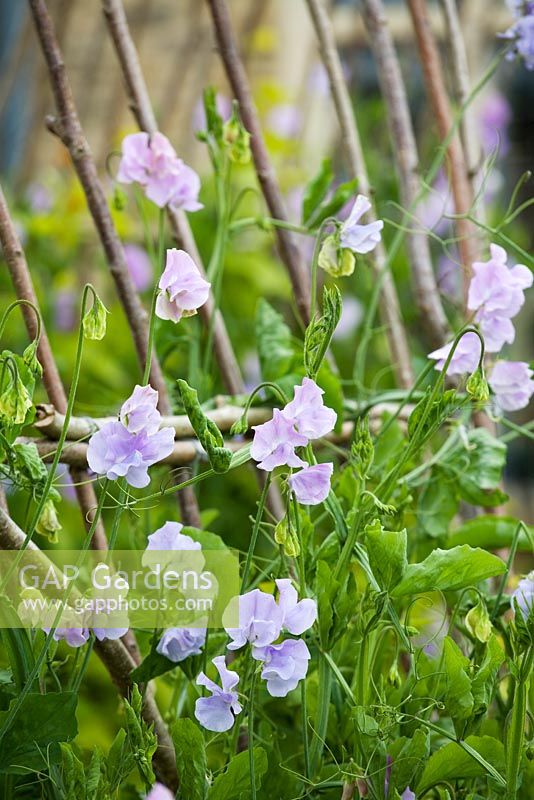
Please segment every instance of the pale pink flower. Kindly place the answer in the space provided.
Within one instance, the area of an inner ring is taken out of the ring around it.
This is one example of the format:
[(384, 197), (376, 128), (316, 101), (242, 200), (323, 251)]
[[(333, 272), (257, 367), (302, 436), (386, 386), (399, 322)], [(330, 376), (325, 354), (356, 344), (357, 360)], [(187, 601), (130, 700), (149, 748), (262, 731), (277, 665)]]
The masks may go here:
[(184, 250), (174, 249), (167, 250), (166, 266), (158, 285), (161, 291), (156, 301), (156, 315), (162, 319), (177, 322), (184, 316), (190, 316), (196, 313), (197, 309), (205, 304), (209, 296), (210, 283), (202, 277), (193, 259)]

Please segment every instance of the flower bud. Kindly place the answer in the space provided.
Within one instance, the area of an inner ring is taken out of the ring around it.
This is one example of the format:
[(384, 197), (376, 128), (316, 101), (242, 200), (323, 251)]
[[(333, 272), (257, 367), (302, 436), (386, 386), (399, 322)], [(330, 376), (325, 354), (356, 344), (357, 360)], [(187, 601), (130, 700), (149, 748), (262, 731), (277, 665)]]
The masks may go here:
[(36, 376), (41, 377), (43, 372), (42, 367), (37, 357), (37, 341), (33, 340), (23, 352), (23, 360), (28, 367)]
[(354, 439), (351, 448), (351, 460), (357, 472), (358, 476), (361, 480), (365, 479), (374, 460), (374, 445), (369, 430), (367, 417), (359, 417), (356, 422), (355, 428)]
[(489, 389), (483, 369), (479, 367), (471, 375), (467, 381), (466, 386), (466, 391), (477, 405), (485, 405), (489, 399)]
[(492, 633), (492, 624), (485, 604), (480, 599), (477, 604), (468, 612), (465, 618), (465, 624), (467, 629), (473, 637), (484, 643), (488, 641)]
[(250, 162), (251, 157), (250, 144), (250, 134), (245, 128), (240, 117), (237, 104), (234, 104), (233, 112), (230, 118), (223, 126), (223, 142), (227, 148), (228, 156), (233, 163), (244, 165)]
[(24, 423), (28, 412), (32, 405), (32, 400), (28, 391), (17, 372), (16, 378), (5, 390), (0, 397), (0, 417), (9, 425), (19, 425)]
[(243, 413), (233, 424), (230, 429), (230, 436), (244, 435), (248, 429), (248, 421), (247, 414)]
[(96, 293), (94, 291), (94, 297), (91, 309), (84, 315), (82, 323), (85, 337), (90, 340), (100, 340), (105, 336), (106, 330), (106, 316), (109, 312), (108, 311)]
[(51, 543), (58, 543), (58, 537), (57, 533), (62, 527), (58, 520), (56, 508), (53, 500), (48, 499), (45, 503), (42, 511), (36, 526), (37, 532), (47, 537)]
[(118, 186), (116, 186), (113, 193), (113, 198), (112, 202), (113, 204), (113, 208), (117, 211), (122, 211), (126, 208), (127, 202), (127, 196), (125, 192)]
[(334, 277), (350, 276), (354, 272), (355, 264), (355, 257), (352, 251), (345, 248), (340, 248), (337, 234), (331, 234), (324, 239), (322, 244), (318, 259), (318, 266)]

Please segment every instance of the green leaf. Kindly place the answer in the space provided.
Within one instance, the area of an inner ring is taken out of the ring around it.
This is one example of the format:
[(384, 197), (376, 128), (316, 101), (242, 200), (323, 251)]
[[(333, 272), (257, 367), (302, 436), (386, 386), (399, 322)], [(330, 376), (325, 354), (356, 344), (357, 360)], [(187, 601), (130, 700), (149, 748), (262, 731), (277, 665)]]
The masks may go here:
[(407, 531), (390, 531), (384, 530), (378, 519), (365, 528), (365, 540), (371, 568), (382, 589), (390, 590), (400, 582), (407, 567)]
[(275, 381), (286, 374), (290, 368), (293, 357), (292, 335), (282, 316), (265, 300), (261, 298), (258, 303), (256, 314), (256, 337), (262, 377), (266, 381)]
[(131, 678), (135, 683), (142, 684), (146, 683), (154, 678), (164, 674), (174, 669), (178, 665), (154, 650), (149, 653), (131, 673)]
[[(432, 787), (443, 781), (456, 781), (460, 779), (482, 777), (488, 774), (484, 767), (458, 744), (453, 742), (443, 747), (432, 755), (428, 761), (416, 790), (417, 796), (422, 796)], [(504, 774), (505, 768), (505, 759), (503, 743), (489, 736), (468, 736), (464, 743), (470, 747), (499, 772)]]
[(462, 728), (456, 723), (467, 719), (473, 714), (474, 700), (471, 690), (471, 681), (467, 672), (470, 665), (469, 659), (465, 657), (456, 643), (449, 637), (445, 637), (443, 644), (443, 662), (445, 688), (444, 699), (446, 710), (453, 720), (458, 734)]
[(171, 729), (171, 734), (175, 748), (178, 773), (180, 777), (180, 792), (184, 800), (204, 800), (207, 785), (206, 776), (207, 771), (206, 754), (203, 736), (196, 724), (189, 719), (177, 719)]
[(411, 739), (400, 737), (389, 746), (389, 754), (393, 761), (391, 769), (390, 785), (400, 787), (415, 786), (429, 756), (430, 744), (428, 731), (420, 727), (414, 733)]
[(458, 507), (457, 488), (455, 481), (438, 467), (433, 467), (429, 479), (419, 497), (417, 513), (418, 524), (428, 537), (443, 539), (447, 534), (451, 521), (456, 513)]
[[(58, 744), (73, 739), (77, 734), (76, 712), (77, 694), (72, 692), (43, 694), (37, 693), (28, 693), (13, 721), (3, 738), (0, 750), (0, 771), (26, 775), (29, 770), (40, 771), (46, 769), (49, 762), (58, 762), (62, 756)], [(4, 724), (9, 712), (0, 712), (0, 728)]]
[(463, 499), (472, 504), (492, 507), (500, 504), (507, 498), (499, 488), (506, 459), (506, 445), (494, 437), (490, 432), (483, 428), (478, 428), (469, 432), (467, 444), (462, 443), (452, 451), (446, 461), (442, 463), (442, 468), (452, 474), (456, 480), (460, 495)]
[[(467, 544), (474, 547), (479, 547), (490, 550), (495, 550), (511, 546), (519, 522), (516, 518), (491, 515), (481, 515), (465, 523), (450, 533), (449, 537), (445, 543), (445, 547), (451, 548), (461, 544)], [(530, 540), (524, 530), (519, 531), (518, 544), (519, 550), (532, 551), (534, 547), (534, 527), (527, 528), (531, 534)]]
[(323, 221), (329, 217), (334, 217), (340, 210), (354, 195), (358, 185), (358, 179), (354, 179), (343, 183), (336, 188), (331, 197), (322, 203), (309, 221), (309, 227), (317, 228)]
[(331, 159), (327, 158), (322, 161), (318, 172), (307, 185), (305, 188), (302, 205), (302, 223), (305, 225), (316, 209), (325, 197), (334, 177), (331, 165)]
[[(208, 794), (208, 800), (248, 800), (251, 795), (251, 782), (248, 752), (242, 752), (232, 758), (225, 772), (217, 776), (212, 785)], [(263, 775), (266, 773), (268, 764), (265, 750), (260, 747), (254, 747), (253, 753), (256, 782), (256, 789), (260, 788)]]
[(456, 390), (452, 389), (445, 391), (433, 401), (429, 409), (430, 394), (433, 388), (429, 387), (423, 398), (417, 403), (408, 420), (408, 434), (410, 439), (414, 437), (417, 433), (418, 438), (423, 441), (453, 413), (457, 406)]
[(498, 671), (505, 659), (505, 655), (497, 637), (493, 634), (488, 641), (482, 661), (475, 676), (472, 681), (472, 691), (474, 699), (474, 709), (475, 713), (484, 713), (489, 706), (493, 695), (494, 686)]
[(435, 590), (452, 591), (474, 585), (487, 578), (501, 574), (506, 570), (506, 566), (502, 560), (494, 555), (478, 548), (473, 549), (467, 545), (462, 545), (449, 550), (436, 549), (421, 563), (409, 564), (401, 582), (391, 591), (394, 597), (417, 594)]

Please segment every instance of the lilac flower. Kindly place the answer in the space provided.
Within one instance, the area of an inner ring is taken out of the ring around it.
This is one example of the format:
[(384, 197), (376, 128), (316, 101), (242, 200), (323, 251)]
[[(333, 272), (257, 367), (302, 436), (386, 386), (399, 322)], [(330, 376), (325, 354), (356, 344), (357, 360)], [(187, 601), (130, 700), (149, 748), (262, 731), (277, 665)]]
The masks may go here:
[(490, 245), (491, 258), (486, 262), (474, 262), (473, 267), (474, 275), (470, 283), (468, 295), (468, 308), (476, 312), (474, 320), (479, 323), (488, 352), (499, 352), (505, 342), (511, 343), (515, 336), (515, 330), (510, 320), (518, 313), (524, 302), (524, 290), (532, 285), (533, 279), (532, 272), (524, 265), (517, 265), (510, 269), (507, 266), (507, 253), (503, 248), (495, 244)]
[[(66, 628), (56, 628), (53, 635), (53, 639), (56, 641), (64, 640), (70, 647), (77, 648), (85, 645), (89, 638), (90, 633), (87, 628), (75, 627), (68, 627)], [(48, 635), (51, 629), (52, 628), (43, 628), (43, 631)]]
[(168, 139), (158, 131), (152, 135), (142, 132), (125, 136), (122, 145), (122, 156), (117, 176), (118, 181), (125, 184), (138, 183), (144, 188), (147, 198), (162, 208), (168, 205), (188, 211), (195, 211), (203, 206), (197, 201), (200, 187), (200, 180), (197, 174), (179, 159)]
[[(470, 331), (462, 336), (455, 350), (447, 370), (447, 374), (451, 376), (456, 374), (471, 373), (477, 369), (479, 363), (481, 352), (481, 343), (476, 333)], [(436, 361), (435, 369), (441, 372), (454, 342), (450, 342), (429, 354), (427, 357)]]
[(181, 533), (183, 526), (180, 522), (168, 521), (164, 525), (148, 536), (148, 543), (146, 547), (146, 551), (171, 551), (194, 550), (201, 550), (201, 544), (193, 540), (190, 536)]
[(386, 766), (384, 782), (384, 793), (387, 799), (389, 793), (390, 783), (393, 760), (390, 755), (386, 755)]
[(417, 800), (416, 798), (416, 794), (411, 790), (409, 786), (404, 790), (404, 791), (401, 796), (401, 800)]
[(206, 628), (170, 628), (164, 632), (156, 648), (157, 652), (172, 661), (178, 663), (191, 656), (200, 654), (205, 643), (206, 637)]
[(234, 715), (238, 715), (243, 710), (238, 700), (238, 695), (236, 691), (232, 691), (239, 681), (239, 676), (234, 672), (227, 669), (224, 656), (218, 656), (212, 660), (220, 676), (222, 689), (202, 672), (198, 675), (196, 683), (209, 689), (213, 694), (209, 697), (200, 697), (195, 704), (195, 716), (202, 726), (211, 731), (222, 732), (229, 730), (234, 725)]
[(156, 315), (162, 319), (177, 322), (184, 316), (190, 316), (196, 313), (197, 309), (205, 304), (209, 296), (210, 284), (201, 275), (194, 261), (185, 251), (174, 248), (167, 250), (166, 265), (158, 285), (161, 291), (156, 302)]
[(519, 581), (518, 585), (512, 596), (512, 608), (514, 599), (517, 604), (525, 621), (526, 621), (531, 613), (534, 606), (534, 571), (531, 571), (526, 577)]
[(284, 697), (298, 685), (299, 681), (306, 677), (308, 666), (308, 662), (311, 657), (307, 646), (302, 639), (287, 639), (279, 644), (273, 644), (260, 648), (254, 647), (252, 653), (254, 659), (263, 661), (264, 665), (260, 676), (267, 681), (267, 691), (274, 697)]
[(143, 292), (151, 285), (153, 274), (153, 268), (149, 257), (145, 250), (137, 245), (132, 243), (124, 244), (124, 253), (127, 267), (136, 288), (139, 292)]
[(156, 782), (150, 791), (148, 795), (146, 795), (145, 800), (175, 800), (175, 794), (169, 790), (166, 786), (158, 782)]
[(116, 640), (123, 637), (128, 631), (127, 627), (123, 628), (92, 628), (93, 633), (98, 641), (109, 640)]
[[(305, 598), (299, 601), (297, 592), (290, 579), (277, 579), (276, 583), (279, 593), (278, 605), (282, 615), (281, 626), (293, 635), (299, 636), (313, 625), (317, 617), (317, 605), (314, 599), (309, 598)], [(272, 641), (278, 637), (273, 637)]]
[(530, 71), (534, 70), (534, 7), (532, 3), (525, 3), (520, 11), (524, 13), (524, 16), (520, 16), (512, 26), (504, 33), (500, 34), (500, 38), (510, 40), (513, 44), (511, 50), (507, 53), (506, 60), (513, 61), (517, 57), (522, 58), (526, 69)]
[(273, 418), (265, 423), (252, 427), (255, 432), (250, 452), (252, 458), (258, 462), (258, 467), (263, 470), (270, 471), (279, 466), (285, 465), (293, 467), (303, 467), (307, 464), (295, 454), (295, 447), (304, 446), (308, 443), (307, 437), (296, 431), (291, 420), (286, 417), (286, 413), (274, 408)]
[(224, 627), (226, 631), (232, 640), (228, 645), (228, 650), (236, 650), (249, 643), (257, 647), (263, 647), (272, 643), (280, 634), (284, 617), (284, 611), (271, 595), (258, 589), (254, 589), (238, 598), (239, 618), (239, 628)]
[(315, 505), (324, 501), (328, 495), (330, 488), (330, 481), (333, 471), (333, 463), (324, 463), (306, 467), (289, 477), (288, 482), (299, 503), (306, 505)]
[(494, 366), (488, 382), (495, 395), (497, 404), (503, 411), (513, 411), (521, 409), (527, 406), (534, 392), (534, 382), (533, 377), (534, 373), (526, 362), (497, 361)]
[(342, 247), (361, 254), (365, 254), (374, 250), (381, 239), (380, 231), (382, 230), (384, 223), (380, 220), (374, 221), (368, 224), (359, 224), (361, 217), (371, 209), (371, 203), (364, 195), (358, 195), (356, 198), (348, 219), (342, 225), (340, 231), (340, 243)]
[(120, 412), (120, 421), (130, 433), (138, 433), (144, 430), (147, 434), (151, 435), (157, 432), (159, 428), (161, 417), (157, 409), (158, 397), (158, 392), (149, 385), (144, 386), (136, 385), (132, 394), (125, 402), (122, 406)]
[[(123, 476), (129, 484), (136, 488), (143, 488), (149, 484), (148, 468), (163, 459), (171, 453), (174, 445), (174, 429), (169, 427), (156, 430), (161, 420), (159, 413), (155, 407), (158, 393), (148, 387), (137, 386), (132, 395), (122, 406), (120, 416), (121, 421), (108, 422), (90, 438), (87, 453), (89, 468), (99, 475), (105, 475), (113, 481)], [(143, 424), (143, 413), (147, 414)]]
[[(286, 405), (282, 413), (285, 419), (292, 422), (299, 434), (309, 439), (314, 439), (322, 437), (331, 431), (335, 425), (337, 416), (334, 410), (324, 405), (322, 398), (324, 391), (312, 380), (306, 377), (302, 381), (301, 386), (296, 386), (294, 390), (294, 399)], [(299, 466), (292, 464), (286, 463), (290, 466)]]

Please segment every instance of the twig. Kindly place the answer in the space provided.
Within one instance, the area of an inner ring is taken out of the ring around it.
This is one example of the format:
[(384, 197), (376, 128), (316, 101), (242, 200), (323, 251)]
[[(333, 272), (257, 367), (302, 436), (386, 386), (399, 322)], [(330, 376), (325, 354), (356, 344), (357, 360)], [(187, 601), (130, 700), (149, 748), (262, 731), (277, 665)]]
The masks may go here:
[[(271, 215), (276, 219), (287, 220), (287, 214), (283, 200), (267, 150), (261, 129), (259, 119), (246, 72), (239, 54), (226, 0), (207, 0), (211, 12), (215, 34), (219, 51), (226, 73), (234, 94), (239, 103), (240, 111), (244, 125), (251, 135), (251, 150), (259, 182)], [(304, 323), (308, 323), (310, 311), (310, 276), (306, 270), (294, 238), (289, 231), (276, 227), (276, 234), (281, 256), (288, 270), (297, 306)]]
[[(307, 0), (308, 6), (318, 40), (322, 59), (328, 74), (332, 96), (339, 122), (344, 150), (351, 173), (359, 182), (359, 191), (371, 198), (371, 189), (359, 134), (346, 84), (344, 80), (341, 63), (335, 40), (331, 21), (321, 0)], [(404, 388), (411, 386), (414, 379), (406, 333), (403, 325), (397, 293), (391, 274), (386, 271), (386, 254), (383, 246), (379, 245), (373, 253), (372, 266), (376, 276), (382, 281), (380, 305), (381, 316), (386, 329), (386, 333), (395, 371), (400, 385)], [(369, 220), (377, 218), (373, 209), (367, 216)]]
[[(393, 154), (399, 179), (401, 199), (405, 208), (414, 207), (420, 186), (419, 163), (416, 140), (411, 119), (406, 90), (397, 55), (387, 22), (382, 0), (363, 0), (364, 17), (377, 67), (380, 86), (385, 100)], [(407, 234), (407, 245), (411, 266), (416, 299), (422, 323), (432, 344), (437, 347), (443, 344), (449, 332), (449, 325), (442, 305), (438, 287), (432, 266), (431, 255), (427, 236), (424, 232), (413, 230)]]
[[(427, 92), (441, 139), (445, 140), (453, 126), (453, 118), (444, 79), (440, 55), (430, 25), (427, 6), (425, 0), (408, 0)], [(477, 254), (476, 227), (464, 216), (469, 213), (473, 200), (473, 196), (463, 151), (459, 137), (456, 133), (450, 140), (446, 150), (456, 214), (460, 215), (456, 221), (459, 251), (463, 269), (465, 295), (470, 281), (472, 263), (476, 260)]]
[[(16, 230), (10, 215), (5, 197), (0, 185), (0, 240), (17, 299), (29, 301), (37, 308), (39, 307), (25, 255)], [(62, 415), (67, 408), (67, 398), (43, 322), (37, 355), (43, 369), (43, 383), (49, 400)], [(95, 494), (90, 484), (85, 483), (87, 476), (85, 472), (81, 472), (74, 468), (71, 472), (72, 481), (76, 486), (76, 492), (85, 526), (89, 529), (88, 512), (95, 508), (97, 503)], [(28, 305), (22, 304), (20, 307), (29, 337), (34, 340), (37, 330), (37, 322), (34, 313)], [(107, 549), (107, 541), (103, 525), (99, 520), (91, 545), (96, 549)]]
[[(122, 0), (102, 0), (103, 11), (120, 63), (131, 110), (140, 129), (152, 134), (158, 130), (157, 122), (153, 110), (135, 45), (131, 36)], [(220, 310), (215, 311), (211, 294), (208, 302), (198, 310), (208, 329), (215, 312), (214, 332), (213, 332), (215, 353), (223, 381), (228, 392), (235, 395), (244, 391), (243, 382), (235, 355)], [(204, 268), (186, 216), (182, 211), (170, 208), (167, 209), (174, 237), (192, 257), (202, 274), (204, 274)]]
[[(140, 365), (144, 367), (147, 357), (148, 328), (146, 311), (138, 295), (126, 265), (123, 248), (116, 232), (91, 152), (79, 120), (59, 45), (56, 38), (52, 21), (45, 0), (28, 0), (48, 69), (58, 115), (57, 119), (50, 120), (49, 126), (59, 137), (68, 150), (86, 197), (89, 208), (98, 233), (132, 333)], [(159, 392), (159, 405), (162, 412), (167, 414), (171, 413), (171, 405), (163, 375), (157, 358), (154, 353), (151, 362), (150, 383)], [(193, 491), (188, 487), (187, 491), (179, 493), (181, 511), (187, 524), (200, 527), (200, 515)]]
[[(147, 691), (142, 711), (145, 721), (149, 724), (153, 724), (158, 740), (158, 748), (154, 758), (156, 769), (161, 780), (172, 789), (176, 791), (178, 787), (178, 780), (172, 740), (164, 723), (150, 691)], [(132, 685), (130, 674), (136, 664), (121, 640), (105, 640), (101, 642), (95, 642), (94, 648), (106, 667), (113, 681), (123, 696), (128, 697)], [(4, 549), (19, 549), (26, 538), (24, 533), (4, 510), (0, 507), (0, 547)], [(47, 558), (32, 540), (28, 545), (28, 549), (38, 554), (40, 558)]]

